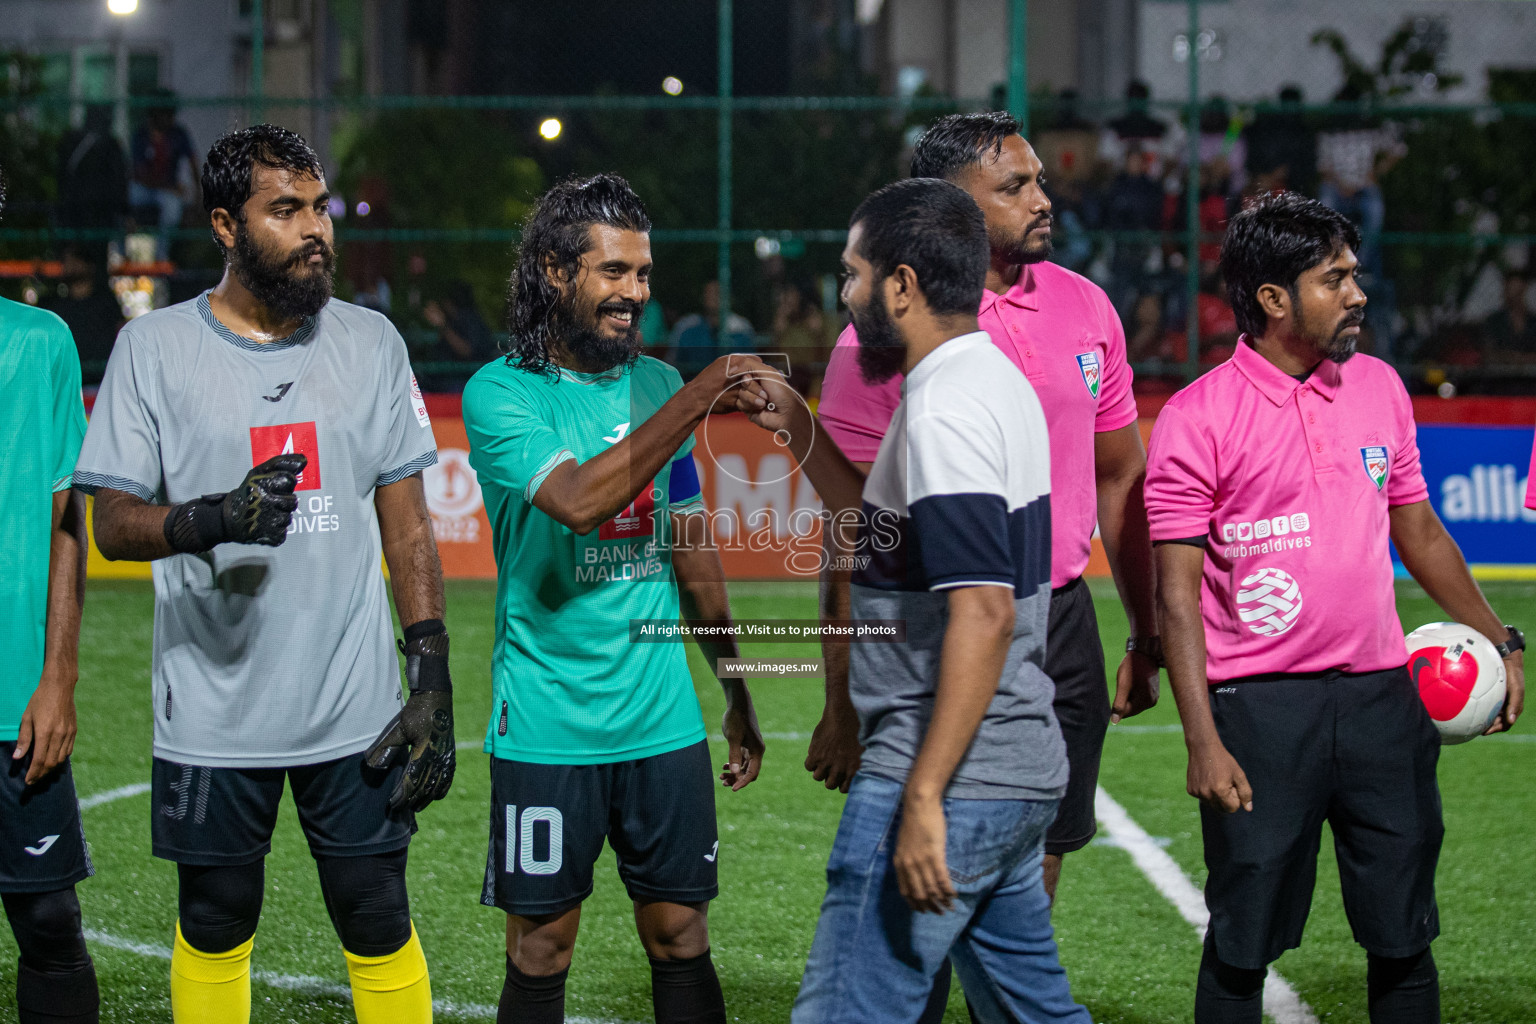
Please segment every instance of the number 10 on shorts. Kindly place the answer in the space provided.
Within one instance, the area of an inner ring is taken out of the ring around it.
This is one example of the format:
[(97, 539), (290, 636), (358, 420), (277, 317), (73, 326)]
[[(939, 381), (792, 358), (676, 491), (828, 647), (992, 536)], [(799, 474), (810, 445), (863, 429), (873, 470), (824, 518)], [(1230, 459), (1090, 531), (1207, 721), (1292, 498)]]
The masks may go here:
[[(520, 865), (523, 872), (530, 875), (550, 875), (558, 873), (562, 865), (563, 855), (563, 817), (556, 807), (542, 806), (524, 807), (519, 817), (517, 806), (508, 804), (505, 809), (505, 873), (515, 873)], [(537, 859), (535, 851), (535, 826), (541, 822), (547, 823), (548, 830), (547, 856), (543, 859)]]

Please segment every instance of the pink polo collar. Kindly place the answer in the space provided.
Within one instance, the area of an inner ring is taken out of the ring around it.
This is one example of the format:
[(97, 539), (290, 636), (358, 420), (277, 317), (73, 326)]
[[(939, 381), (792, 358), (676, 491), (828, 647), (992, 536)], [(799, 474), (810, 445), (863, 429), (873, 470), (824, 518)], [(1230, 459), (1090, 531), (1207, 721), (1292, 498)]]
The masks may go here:
[(1331, 403), (1335, 399), (1341, 382), (1341, 365), (1324, 358), (1305, 381), (1298, 382), (1257, 352), (1250, 337), (1245, 334), (1240, 339), (1232, 358), (1234, 365), (1258, 390), (1276, 406), (1284, 405), (1300, 388), (1309, 388)]

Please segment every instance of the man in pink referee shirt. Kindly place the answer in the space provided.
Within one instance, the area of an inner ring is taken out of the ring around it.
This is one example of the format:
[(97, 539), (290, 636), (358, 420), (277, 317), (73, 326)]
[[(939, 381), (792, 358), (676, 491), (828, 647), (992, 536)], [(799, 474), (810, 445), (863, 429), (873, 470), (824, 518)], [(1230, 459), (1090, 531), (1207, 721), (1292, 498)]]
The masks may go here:
[(1523, 636), (1493, 613), (1426, 497), (1409, 397), (1392, 367), (1354, 351), (1366, 299), (1355, 280), (1359, 235), (1352, 223), (1314, 201), (1287, 193), (1264, 198), (1231, 220), (1220, 263), (1243, 336), (1232, 359), (1172, 397), (1153, 430), (1145, 501), (1157, 550), (1159, 612), (1170, 676), (1189, 751), (1187, 791), (1201, 800), (1210, 920), (1196, 987), (1196, 1024), (1259, 1024), (1266, 966), (1299, 943), (1311, 902), (1322, 823), (1328, 821), (1335, 841), (1343, 899), (1356, 941), (1365, 948), (1372, 1024), (1439, 1024), (1439, 985), (1430, 944), (1440, 931), (1433, 880), (1444, 829), (1435, 774), (1440, 740), (1409, 676), (1394, 594), (1389, 538), (1410, 573), (1451, 618), (1481, 631), (1501, 649), (1508, 678), (1508, 702), (1489, 732), (1511, 728), (1523, 707)]
[[(1056, 819), (1047, 835), (1043, 883), (1053, 898), (1064, 854), (1084, 847), (1095, 835), (1094, 797), (1105, 731), (1110, 721), (1136, 714), (1156, 703), (1160, 653), (1154, 616), (1150, 545), (1142, 499), (1145, 462), (1121, 324), (1106, 295), (1087, 279), (1046, 261), (1051, 252), (1051, 204), (1045, 193), (1041, 163), (1008, 113), (955, 114), (936, 121), (916, 143), (911, 175), (948, 179), (970, 193), (984, 213), (992, 252), (978, 321), (996, 346), (1022, 371), (1042, 402), (1048, 425), (1051, 468), (1052, 586), (1045, 670), (1057, 686), (1054, 709), (1069, 751), (1070, 779)], [(825, 378), (817, 415), (849, 460), (868, 468), (901, 398), (901, 375), (877, 386), (864, 382), (857, 365), (858, 339), (851, 325), (839, 340)], [(857, 722), (847, 695), (847, 645), (824, 645), (828, 692), (824, 714), (814, 733), (806, 766), (830, 788), (845, 788), (859, 764)], [(1106, 553), (1132, 628), (1129, 653), (1119, 667), (1113, 709), (1108, 696), (1103, 653), (1089, 591), (1082, 579), (1096, 523), (1101, 526)], [(846, 618), (849, 574), (832, 562), (823, 574), (824, 615)]]
[(1527, 508), (1536, 509), (1536, 443), (1533, 443), (1531, 465), (1528, 477), (1528, 487), (1524, 503)]

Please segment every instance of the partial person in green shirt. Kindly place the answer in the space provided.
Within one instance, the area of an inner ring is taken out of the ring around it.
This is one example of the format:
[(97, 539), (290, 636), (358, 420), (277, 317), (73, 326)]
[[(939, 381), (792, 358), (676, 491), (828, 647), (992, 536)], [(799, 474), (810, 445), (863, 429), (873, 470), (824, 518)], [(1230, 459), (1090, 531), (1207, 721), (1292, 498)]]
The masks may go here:
[(0, 403), (0, 435), (8, 438), (7, 455), (0, 462), (0, 507), (6, 510), (6, 543), (0, 547), (0, 642), (11, 667), (0, 690), (0, 896), (20, 952), (15, 1000), (20, 1024), (93, 1024), (99, 1019), (99, 993), (93, 962), (86, 948), (75, 884), (93, 874), (69, 761), (77, 729), (74, 696), (86, 560), (84, 496), (71, 489), (71, 478), (86, 429), (78, 354), (67, 326), (52, 313), (0, 299), (0, 378), (7, 382), (5, 403)]
[[(719, 555), (710, 539), (692, 452), (694, 429), (714, 407), (734, 408), (737, 375), (767, 368), (751, 356), (722, 356), (685, 386), (674, 368), (640, 353), (639, 327), (649, 295), (650, 222), (635, 192), (617, 175), (565, 181), (542, 196), (529, 216), (511, 286), (511, 355), (481, 368), (463, 392), (464, 424), (491, 524), (498, 571), (492, 705), (486, 747), (492, 755), (492, 827), (482, 902), (507, 911), (507, 971), (498, 1018), (533, 1024), (563, 1021), (565, 984), (581, 912), (605, 838), (613, 846), (651, 968), (656, 1021), (725, 1022), (724, 998), (709, 953), (707, 911), (717, 886), (718, 841), (706, 734), (682, 644), (633, 642), (632, 623), (731, 618)], [(764, 746), (747, 688), (741, 679), (724, 679), (727, 758), (720, 781), (735, 791), (757, 778)], [(709, 661), (738, 655), (734, 639), (700, 643)]]

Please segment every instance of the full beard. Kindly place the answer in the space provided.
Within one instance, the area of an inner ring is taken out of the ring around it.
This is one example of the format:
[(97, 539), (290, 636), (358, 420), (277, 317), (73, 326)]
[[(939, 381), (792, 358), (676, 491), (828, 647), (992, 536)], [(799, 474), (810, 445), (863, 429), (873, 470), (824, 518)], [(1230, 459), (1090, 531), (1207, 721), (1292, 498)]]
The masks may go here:
[[(618, 366), (626, 366), (635, 362), (641, 353), (639, 326), (643, 304), (625, 301), (612, 301), (592, 309), (589, 315), (579, 317), (566, 302), (557, 304), (554, 313), (553, 337), (583, 372), (603, 372)], [(599, 323), (601, 317), (609, 311), (628, 311), (631, 315), (630, 326), (620, 334), (614, 335), (604, 330)]]
[(861, 309), (849, 307), (859, 342), (857, 356), (861, 376), (866, 384), (877, 385), (886, 382), (903, 370), (906, 356), (905, 346), (882, 299), (877, 296)]
[[(237, 280), (276, 316), (284, 320), (300, 319), (316, 315), (332, 297), (335, 254), (331, 247), (321, 242), (312, 243), (285, 257), (275, 257), (254, 241), (243, 224), (237, 226), (231, 267)], [(307, 259), (318, 252), (322, 257), (322, 263), (312, 268)]]
[(1006, 238), (989, 231), (989, 242), (994, 258), (1011, 265), (1033, 264), (1048, 260), (1054, 252), (1051, 236), (1047, 234), (1037, 241), (1031, 241), (1031, 234), (1036, 228), (1052, 224), (1051, 216), (1047, 215), (1034, 221), (1020, 238)]

